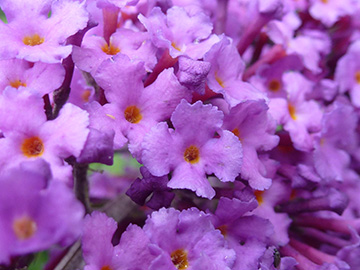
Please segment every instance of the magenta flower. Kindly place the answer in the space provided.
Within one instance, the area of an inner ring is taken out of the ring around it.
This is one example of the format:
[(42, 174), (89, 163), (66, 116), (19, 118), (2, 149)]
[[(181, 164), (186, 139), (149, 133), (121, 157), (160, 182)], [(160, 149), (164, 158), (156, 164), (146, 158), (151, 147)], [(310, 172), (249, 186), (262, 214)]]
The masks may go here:
[[(154, 176), (162, 176), (172, 172), (172, 176), (168, 186), (172, 188), (189, 189), (196, 192), (197, 195), (211, 199), (216, 193), (209, 183), (205, 175), (214, 173), (222, 182), (234, 181), (240, 172), (242, 163), (242, 147), (240, 142), (236, 136), (230, 132), (221, 130), (223, 113), (213, 106), (209, 105), (204, 105), (199, 101), (192, 105), (182, 100), (172, 115), (171, 120), (175, 129), (169, 129), (166, 123), (160, 123), (153, 128), (146, 136), (142, 145), (143, 149), (142, 159), (143, 163)], [(215, 133), (219, 133), (219, 137), (214, 137)]]

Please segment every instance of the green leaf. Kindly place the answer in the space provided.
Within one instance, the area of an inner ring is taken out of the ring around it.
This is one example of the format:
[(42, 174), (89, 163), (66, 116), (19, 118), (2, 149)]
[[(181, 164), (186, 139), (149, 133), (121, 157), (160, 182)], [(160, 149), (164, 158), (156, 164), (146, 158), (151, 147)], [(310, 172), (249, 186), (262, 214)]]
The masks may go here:
[(45, 265), (47, 262), (49, 258), (49, 255), (47, 251), (43, 251), (36, 254), (34, 259), (30, 265), (29, 264), (28, 270), (43, 270)]
[(111, 174), (114, 175), (124, 175), (125, 173), (125, 168), (131, 166), (129, 167), (139, 168), (141, 165), (133, 158), (129, 155), (125, 155), (122, 153), (115, 153), (113, 161), (113, 165), (109, 166), (102, 164), (98, 163), (94, 163), (90, 164), (89, 168), (92, 170), (97, 171), (106, 171)]
[(3, 11), (0, 9), (0, 20), (4, 22), (4, 23), (8, 23), (5, 15)]

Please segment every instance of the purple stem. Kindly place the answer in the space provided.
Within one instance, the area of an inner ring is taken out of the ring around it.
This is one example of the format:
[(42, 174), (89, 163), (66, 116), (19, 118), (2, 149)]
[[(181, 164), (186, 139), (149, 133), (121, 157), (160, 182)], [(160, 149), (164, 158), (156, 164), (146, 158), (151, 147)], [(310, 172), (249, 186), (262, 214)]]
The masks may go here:
[(314, 212), (323, 210), (327, 210), (335, 212), (340, 215), (343, 213), (348, 204), (348, 197), (341, 192), (335, 190), (331, 190), (327, 196), (320, 197), (307, 199), (303, 199), (295, 200), (282, 204), (276, 206), (275, 209), (278, 212), (285, 212), (289, 214), (303, 213), (308, 212)]
[(329, 230), (333, 231), (347, 234), (351, 234), (351, 229), (350, 231), (349, 227), (353, 227), (356, 231), (360, 232), (360, 219), (349, 220), (329, 218), (324, 218), (313, 216), (308, 215), (305, 215), (301, 216), (297, 216), (294, 220), (294, 224), (298, 226), (312, 227), (315, 228), (322, 230)]
[[(54, 106), (52, 115), (52, 119), (55, 119), (66, 102), (69, 96), (70, 92), (70, 85), (72, 80), (74, 68), (74, 63), (71, 54), (66, 58), (64, 59), (62, 63), (65, 69), (65, 78), (62, 84), (59, 88), (55, 90), (53, 96), (54, 102)], [(86, 27), (67, 39), (67, 44), (71, 44), (73, 45), (80, 46), (82, 41), (83, 37), (87, 31), (96, 25), (96, 24), (90, 21)]]
[(275, 45), (265, 54), (256, 62), (252, 65), (244, 72), (243, 76), (243, 80), (245, 81), (255, 74), (259, 67), (265, 64), (270, 64), (282, 58), (287, 54), (282, 46), (283, 45), (278, 44), (276, 45)]
[(254, 19), (246, 29), (239, 42), (237, 45), (237, 48), (240, 55), (244, 55), (243, 54), (251, 43), (252, 43), (259, 34), (261, 30), (269, 21), (273, 19), (274, 16), (270, 15), (272, 14), (265, 14), (259, 13), (257, 17), (255, 18)]
[(292, 238), (290, 240), (290, 245), (293, 247), (305, 256), (315, 263), (321, 265), (326, 262), (329, 263), (334, 263), (335, 261), (335, 257), (325, 253), (319, 250), (305, 244)]
[(315, 264), (307, 258), (300, 253), (295, 249), (289, 245), (287, 245), (282, 247), (281, 246), (280, 251), (281, 255), (285, 256), (289, 256), (294, 258), (298, 263), (298, 265), (296, 265), (297, 270), (318, 270), (319, 268), (319, 266)]
[(144, 83), (144, 85), (145, 87), (153, 83), (161, 72), (166, 68), (168, 68), (174, 66), (178, 60), (178, 58), (172, 58), (170, 55), (168, 50), (166, 49), (162, 55), (158, 62), (154, 68), (152, 73), (147, 77)]
[(321, 241), (321, 242), (325, 242), (330, 244), (336, 247), (342, 248), (351, 244), (349, 241), (343, 239), (330, 234), (324, 232), (313, 228), (309, 228), (301, 227), (302, 228), (298, 228), (299, 234), (303, 235), (301, 236), (306, 236), (311, 238), (315, 238)]

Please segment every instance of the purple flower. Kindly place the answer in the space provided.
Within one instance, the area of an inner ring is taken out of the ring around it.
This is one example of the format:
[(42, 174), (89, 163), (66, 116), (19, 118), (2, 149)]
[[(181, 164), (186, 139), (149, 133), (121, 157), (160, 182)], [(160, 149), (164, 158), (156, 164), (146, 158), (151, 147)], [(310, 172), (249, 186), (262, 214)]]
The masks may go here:
[(88, 114), (79, 108), (71, 104), (66, 104), (61, 110), (59, 115), (55, 120), (47, 121), (43, 108), (43, 101), (40, 97), (34, 96), (27, 92), (20, 92), (12, 88), (7, 88), (0, 97), (0, 118), (4, 120), (0, 122), (0, 127), (4, 137), (0, 139), (1, 150), (0, 159), (1, 169), (5, 170), (16, 166), (23, 161), (32, 160), (41, 158), (47, 161), (50, 165), (54, 178), (63, 181), (69, 181), (71, 177), (71, 167), (64, 162), (64, 159), (72, 155), (78, 157), (83, 147), (89, 131), (87, 127), (89, 123)]
[(151, 40), (156, 47), (168, 49), (171, 57), (175, 58), (182, 55), (186, 55), (193, 59), (200, 59), (218, 39), (216, 35), (211, 35), (212, 25), (210, 18), (200, 11), (194, 12), (190, 12), (180, 7), (175, 6), (169, 9), (168, 8), (166, 15), (162, 12), (160, 8), (156, 7), (152, 10), (150, 16), (146, 18), (142, 15), (139, 15), (139, 19), (144, 25), (150, 34)]
[(266, 93), (269, 98), (280, 97), (286, 97), (286, 92), (284, 88), (284, 84), (282, 78), (283, 74), (291, 70), (296, 71), (300, 71), (303, 67), (301, 60), (297, 55), (291, 54), (293, 55), (286, 56), (280, 59), (274, 63), (270, 65), (264, 65), (258, 69), (257, 74), (251, 77), (249, 81), (255, 87), (262, 91)]
[(283, 125), (284, 130), (288, 131), (295, 148), (304, 151), (309, 151), (313, 149), (313, 139), (311, 134), (320, 130), (321, 126), (322, 112), (318, 103), (313, 100), (307, 101), (305, 98), (306, 94), (310, 92), (312, 88), (312, 84), (299, 73), (294, 72), (290, 72), (283, 75), (283, 79), (287, 95), (287, 99), (279, 98), (274, 98), (270, 100), (269, 105), (271, 115), (277, 120), (279, 124)]
[(353, 105), (360, 108), (360, 64), (356, 60), (360, 55), (360, 41), (355, 41), (349, 48), (347, 52), (344, 56), (340, 58), (337, 64), (335, 74), (335, 79), (339, 84), (339, 89), (341, 93), (349, 92)]
[(283, 182), (279, 179), (274, 179), (272, 186), (268, 190), (264, 191), (255, 191), (255, 195), (259, 205), (253, 212), (257, 216), (268, 219), (273, 224), (274, 228), (274, 232), (271, 236), (274, 243), (278, 245), (284, 245), (288, 243), (289, 239), (288, 230), (291, 220), (287, 214), (281, 213), (275, 213), (274, 207), (281, 202), (288, 201), (291, 192), (290, 187)]
[(0, 61), (0, 91), (2, 92), (5, 88), (9, 86), (18, 89), (22, 89), (26, 91), (30, 91), (41, 96), (48, 94), (60, 87), (64, 79), (65, 73), (64, 68), (59, 64), (49, 64), (38, 62), (33, 64), (24, 60), (13, 59), (9, 60), (4, 60)]
[(331, 44), (329, 36), (325, 33), (318, 30), (310, 30), (308, 29), (295, 36), (294, 34), (295, 30), (299, 27), (299, 23), (292, 24), (286, 21), (271, 21), (268, 26), (268, 33), (271, 39), (277, 44), (282, 44), (286, 51), (287, 55), (294, 54), (300, 57), (305, 67), (311, 71), (316, 74), (321, 72), (321, 68), (318, 66), (322, 56), (330, 52)]
[(334, 102), (329, 111), (325, 113), (322, 123), (322, 132), (316, 137), (315, 144), (315, 149), (313, 154), (314, 160), (314, 166), (320, 177), (326, 181), (331, 181), (335, 180), (340, 181), (344, 180), (346, 173), (349, 169), (350, 161), (350, 157), (349, 153), (358, 148), (358, 144), (356, 134), (356, 129), (358, 120), (358, 116), (355, 114), (354, 110), (346, 100), (339, 99)]
[(245, 68), (245, 64), (241, 58), (235, 46), (231, 42), (229, 38), (223, 37), (219, 42), (212, 46), (210, 50), (204, 55), (204, 61), (211, 62), (211, 67), (210, 72), (207, 78), (207, 86), (213, 91), (217, 93), (221, 93), (232, 108), (238, 104), (247, 100), (257, 100), (266, 98), (264, 94), (247, 82), (242, 81), (242, 76)]
[(141, 150), (140, 145), (143, 138), (150, 128), (160, 122), (168, 119), (180, 100), (184, 98), (189, 100), (191, 95), (190, 91), (181, 86), (173, 72), (172, 68), (164, 70), (159, 76), (156, 81), (144, 89), (142, 79), (145, 74), (145, 70), (142, 62), (132, 62), (127, 56), (118, 54), (113, 61), (108, 60), (103, 63), (96, 74), (95, 79), (105, 91), (106, 98), (110, 103), (105, 105), (104, 109), (107, 115), (114, 120), (115, 140), (115, 146), (121, 146), (129, 139), (129, 149), (134, 156), (139, 159)]
[(106, 114), (104, 108), (98, 102), (94, 101), (89, 103), (84, 106), (88, 113), (89, 113), (90, 123), (89, 127), (90, 131), (85, 143), (84, 147), (77, 159), (78, 162), (85, 163), (99, 162), (104, 164), (111, 165), (113, 161), (114, 147), (114, 137), (115, 133), (113, 129), (113, 118)]
[(83, 109), (84, 109), (84, 105), (94, 100), (95, 98), (95, 90), (93, 86), (89, 85), (79, 69), (75, 67), (70, 87), (71, 89), (69, 97), (68, 102), (73, 104)]
[[(242, 150), (241, 143), (235, 135), (228, 131), (224, 131), (220, 129), (223, 117), (223, 113), (216, 108), (210, 105), (204, 105), (199, 101), (192, 105), (182, 100), (173, 113), (171, 119), (175, 130), (169, 129), (166, 123), (160, 123), (154, 127), (146, 136), (142, 145), (143, 149), (142, 159), (143, 163), (153, 175), (160, 177), (167, 174), (172, 171), (172, 176), (168, 186), (172, 188), (189, 189), (196, 192), (197, 195), (211, 199), (216, 194), (206, 178), (206, 174), (215, 174), (222, 182), (234, 181), (240, 172), (242, 161)], [(221, 136), (214, 137), (216, 132)]]
[(145, 167), (141, 167), (140, 171), (143, 177), (142, 179), (138, 178), (133, 182), (131, 186), (126, 193), (133, 201), (141, 205), (144, 205), (147, 198), (152, 194), (151, 198), (146, 202), (147, 206), (155, 210), (157, 210), (163, 207), (170, 207), (170, 205), (175, 196), (176, 195), (169, 190), (171, 189), (167, 187), (168, 180), (169, 181), (167, 176), (158, 177), (152, 176), (149, 172)]
[[(72, 51), (71, 45), (66, 45), (66, 39), (86, 26), (88, 19), (88, 15), (84, 7), (84, 2), (67, 0), (55, 1), (51, 1), (51, 5), (46, 1), (38, 1), (28, 4), (28, 10), (22, 6), (25, 1), (17, 0), (15, 1), (2, 1), (1, 7), (4, 7), (5, 15), (9, 9), (11, 17), (8, 24), (0, 23), (0, 38), (2, 41), (0, 45), (0, 59), (18, 58), (33, 62), (40, 61), (48, 63), (59, 63), (61, 59), (67, 57)], [(51, 9), (51, 17), (47, 16)]]
[[(215, 227), (221, 231), (230, 247), (234, 249), (236, 253), (236, 261), (233, 269), (243, 270), (250, 269), (254, 269), (258, 266), (260, 257), (264, 254), (266, 247), (270, 242), (270, 238), (274, 231), (272, 224), (268, 220), (249, 213), (256, 208), (258, 204), (254, 196), (249, 199), (247, 198), (236, 199), (238, 198), (229, 199), (224, 197), (220, 198), (215, 214), (212, 217), (212, 221)], [(242, 195), (246, 195), (244, 191)]]
[(316, 19), (320, 20), (325, 26), (330, 27), (337, 21), (340, 17), (353, 14), (355, 9), (355, 2), (350, 0), (342, 0), (341, 2), (334, 0), (310, 0), (311, 5), (309, 9), (310, 15)]
[(279, 143), (279, 138), (273, 134), (275, 133), (275, 122), (267, 112), (268, 108), (263, 100), (257, 101), (246, 101), (235, 106), (225, 115), (223, 129), (230, 130), (240, 139), (243, 149), (243, 163), (241, 171), (241, 178), (248, 180), (251, 187), (258, 190), (268, 189), (271, 184), (271, 179), (266, 176), (266, 170), (258, 156), (257, 151), (268, 151), (275, 147)]
[(84, 269), (88, 270), (93, 269), (114, 269), (117, 265), (119, 260), (114, 252), (114, 247), (111, 242), (113, 235), (117, 228), (117, 223), (113, 219), (106, 216), (106, 214), (98, 212), (93, 212), (91, 216), (87, 215), (84, 220), (83, 226), (82, 247), (83, 255), (86, 265)]
[(57, 181), (49, 181), (51, 177), (50, 171), (47, 163), (42, 160), (36, 160), (36, 161), (20, 163), (17, 167), (4, 172), (0, 176), (0, 263), (9, 263), (10, 256), (21, 255), (50, 248), (54, 244), (68, 245), (75, 241), (81, 231), (81, 224), (84, 213), (84, 207), (78, 202), (70, 189), (61, 182)]
[(218, 269), (231, 269), (235, 259), (235, 252), (231, 249), (227, 248), (225, 241), (219, 230), (215, 230), (210, 220), (210, 216), (202, 212), (195, 208), (188, 209), (181, 212), (172, 208), (167, 209), (163, 208), (157, 212), (153, 212), (151, 216), (147, 219), (143, 229), (148, 236), (151, 243), (157, 245), (158, 256), (151, 264), (149, 270), (165, 270), (177, 268), (178, 269), (209, 269), (213, 270)]
[(155, 49), (148, 38), (149, 33), (137, 32), (127, 29), (123, 29), (121, 28), (111, 36), (108, 44), (103, 37), (97, 36), (86, 36), (83, 41), (81, 47), (74, 46), (72, 56), (78, 68), (94, 75), (101, 63), (119, 53), (125, 54), (133, 61), (144, 61), (146, 70), (151, 71), (156, 64)]

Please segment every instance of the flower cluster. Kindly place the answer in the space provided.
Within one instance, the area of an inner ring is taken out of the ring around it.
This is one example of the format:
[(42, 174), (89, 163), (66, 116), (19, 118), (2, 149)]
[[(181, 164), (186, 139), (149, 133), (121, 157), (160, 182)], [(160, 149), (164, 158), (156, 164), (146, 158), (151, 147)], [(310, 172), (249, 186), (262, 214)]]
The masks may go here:
[[(0, 0), (2, 14), (0, 25), (0, 207), (0, 268), (16, 269), (31, 263), (32, 254), (46, 250), (51, 256), (45, 268), (51, 270), (63, 258), (69, 246), (80, 240), (86, 270), (188, 269), (281, 270), (359, 269), (360, 247), (360, 156), (359, 152), (360, 78), (359, 3), (355, 0), (196, 0), (190, 1), (168, 0)], [(124, 193), (139, 206), (119, 223), (101, 211), (106, 203), (113, 203)], [(127, 166), (114, 175), (94, 163), (110, 165), (120, 156), (124, 163), (136, 161), (142, 168)]]

